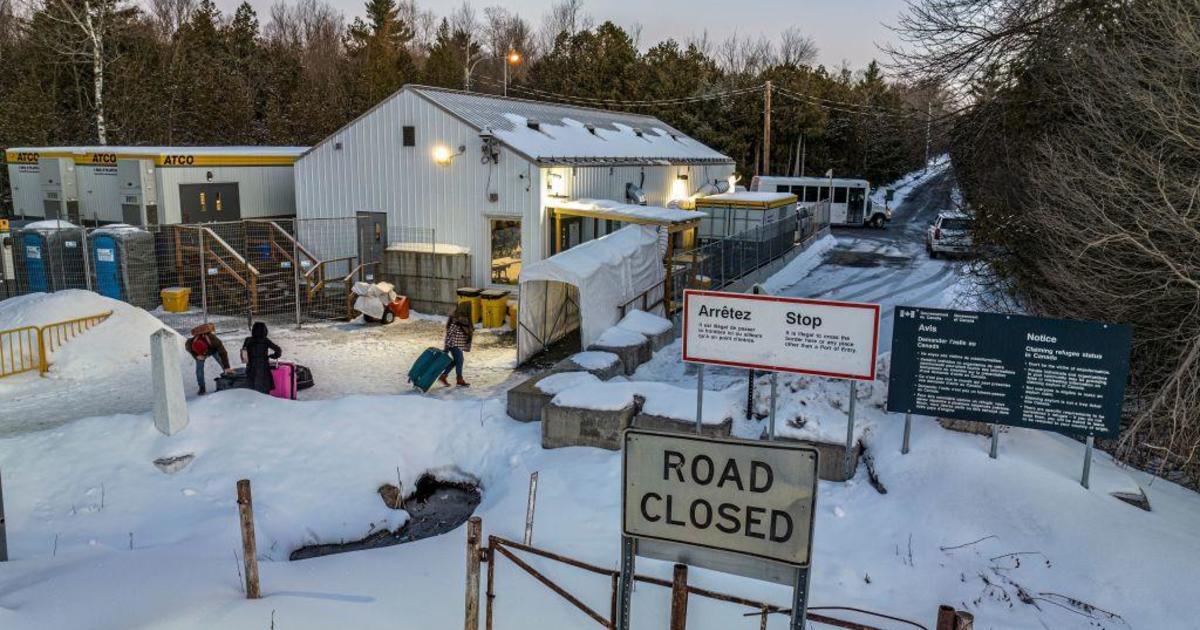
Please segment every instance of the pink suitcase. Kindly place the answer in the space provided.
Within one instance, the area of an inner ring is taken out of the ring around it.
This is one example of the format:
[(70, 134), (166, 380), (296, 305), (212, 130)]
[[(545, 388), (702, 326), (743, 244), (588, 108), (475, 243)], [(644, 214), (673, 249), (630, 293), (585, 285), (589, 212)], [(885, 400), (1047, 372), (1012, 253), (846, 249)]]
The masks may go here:
[(297, 382), (295, 364), (286, 362), (279, 362), (276, 366), (272, 368), (273, 388), (269, 395), (279, 398), (294, 400), (297, 398)]

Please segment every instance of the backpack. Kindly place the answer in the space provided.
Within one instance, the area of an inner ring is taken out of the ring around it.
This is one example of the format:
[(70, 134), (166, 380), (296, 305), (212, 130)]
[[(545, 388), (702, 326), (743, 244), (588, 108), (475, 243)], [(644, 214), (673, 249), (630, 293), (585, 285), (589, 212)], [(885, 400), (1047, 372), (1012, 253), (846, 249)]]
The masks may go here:
[(202, 337), (197, 337), (191, 341), (191, 349), (196, 356), (206, 356), (209, 349), (209, 343)]

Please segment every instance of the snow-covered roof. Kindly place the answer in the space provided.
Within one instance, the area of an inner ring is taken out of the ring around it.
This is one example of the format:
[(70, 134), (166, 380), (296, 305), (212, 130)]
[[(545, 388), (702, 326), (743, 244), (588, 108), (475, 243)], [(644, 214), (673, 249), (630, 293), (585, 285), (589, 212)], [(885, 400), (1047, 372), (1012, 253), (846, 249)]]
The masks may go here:
[(790, 193), (774, 192), (738, 191), (711, 195), (695, 199), (698, 207), (729, 206), (775, 207), (797, 202), (797, 196)]
[(631, 222), (643, 221), (676, 223), (702, 219), (706, 213), (676, 208), (628, 204), (606, 199), (592, 199), (584, 198), (549, 204), (551, 208), (584, 212), (602, 213), (606, 215), (614, 215), (614, 219), (627, 216)]
[(261, 159), (265, 163), (292, 163), (306, 151), (309, 147), (293, 146), (139, 146), (94, 145), (90, 146), (24, 147), (12, 147), (5, 150), (6, 160), (11, 163), (20, 162), (35, 163), (38, 157), (55, 158), (74, 158), (78, 164), (87, 165), (93, 163), (97, 166), (112, 166), (112, 162), (91, 160), (92, 155), (114, 156), (118, 159), (150, 159), (161, 165), (189, 166), (194, 165), (220, 165), (227, 162), (231, 165), (252, 164)]
[(647, 163), (729, 163), (732, 159), (686, 135), (657, 118), (647, 115), (488, 95), (422, 86), (406, 86), (404, 90), (410, 90), (478, 130), (491, 133), (505, 145), (532, 160), (548, 164), (564, 164), (598, 162)]

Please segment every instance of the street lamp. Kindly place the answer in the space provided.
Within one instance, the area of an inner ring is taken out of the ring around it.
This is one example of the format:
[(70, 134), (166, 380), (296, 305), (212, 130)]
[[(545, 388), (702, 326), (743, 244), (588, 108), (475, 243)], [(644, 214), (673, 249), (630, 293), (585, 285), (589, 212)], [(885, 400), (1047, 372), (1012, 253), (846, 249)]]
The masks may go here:
[[(523, 62), (523, 56), (517, 50), (511, 50), (503, 59), (504, 63), (503, 82), (503, 95), (507, 97), (508, 73), (508, 69), (509, 65), (516, 66)], [(500, 60), (500, 57), (492, 57), (482, 56), (470, 62), (464, 67), (464, 90), (469, 92), (471, 87), (471, 76), (476, 66), (481, 62), (485, 60)]]

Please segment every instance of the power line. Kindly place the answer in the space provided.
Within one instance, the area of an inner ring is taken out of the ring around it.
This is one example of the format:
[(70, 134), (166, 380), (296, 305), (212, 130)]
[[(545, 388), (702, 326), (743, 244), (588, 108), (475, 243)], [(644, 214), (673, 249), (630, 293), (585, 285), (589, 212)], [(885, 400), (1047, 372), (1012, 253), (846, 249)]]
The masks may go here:
[[(682, 97), (663, 99), (644, 99), (632, 100), (610, 99), (562, 94), (520, 85), (509, 84), (508, 89), (539, 97), (553, 99), (563, 102), (591, 105), (599, 105), (629, 107), (652, 107), (656, 106), (684, 104), (723, 99), (730, 97), (759, 92), (764, 89), (764, 85), (760, 85), (749, 87)], [(500, 83), (488, 77), (479, 77), (480, 80), (500, 88)]]

